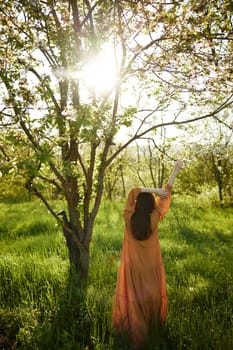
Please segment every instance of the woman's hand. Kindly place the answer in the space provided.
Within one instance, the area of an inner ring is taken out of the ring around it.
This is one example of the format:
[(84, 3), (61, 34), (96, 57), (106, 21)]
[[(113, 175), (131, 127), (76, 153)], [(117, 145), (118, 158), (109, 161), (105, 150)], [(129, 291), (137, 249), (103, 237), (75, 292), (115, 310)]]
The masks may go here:
[(183, 167), (183, 163), (182, 160), (177, 160), (175, 164), (175, 169), (179, 170)]

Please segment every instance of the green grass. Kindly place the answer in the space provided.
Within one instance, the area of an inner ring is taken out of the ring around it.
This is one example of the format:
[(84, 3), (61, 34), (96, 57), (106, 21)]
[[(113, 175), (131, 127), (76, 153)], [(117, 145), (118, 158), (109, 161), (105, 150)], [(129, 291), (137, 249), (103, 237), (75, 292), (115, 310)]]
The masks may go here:
[[(0, 349), (9, 349), (90, 350), (114, 350), (129, 349), (126, 343), (120, 344), (111, 331), (111, 312), (123, 234), (122, 209), (123, 203), (103, 202), (95, 225), (91, 249), (90, 271), (86, 287), (76, 281), (70, 274), (64, 236), (41, 203), (37, 202), (12, 204), (0, 204)], [(208, 205), (208, 199), (200, 200), (193, 198), (179, 198), (174, 196), (172, 206), (166, 218), (160, 224), (159, 233), (166, 275), (169, 304), (169, 313), (165, 329), (159, 339), (151, 333), (146, 349), (168, 349), (229, 350), (233, 349), (233, 236), (232, 228), (233, 220), (233, 208), (215, 208)]]

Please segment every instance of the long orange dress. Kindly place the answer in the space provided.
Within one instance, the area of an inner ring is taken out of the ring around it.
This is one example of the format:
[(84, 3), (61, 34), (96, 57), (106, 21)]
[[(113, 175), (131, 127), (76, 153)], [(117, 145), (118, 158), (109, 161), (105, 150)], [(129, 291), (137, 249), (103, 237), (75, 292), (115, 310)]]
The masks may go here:
[(136, 198), (140, 192), (140, 188), (134, 188), (129, 192), (124, 211), (125, 227), (124, 237), (121, 256), (121, 262), (119, 267), (115, 294), (113, 306), (112, 319), (113, 328), (118, 333), (128, 332), (133, 342), (135, 348), (142, 346), (146, 338), (150, 322), (155, 320), (162, 322), (166, 321), (168, 300), (167, 302), (165, 273), (162, 261), (161, 251), (158, 236), (158, 223), (164, 216), (170, 207), (171, 197), (171, 186), (167, 185), (164, 187), (169, 190), (169, 196), (166, 198), (155, 198), (155, 208), (151, 215), (151, 220), (152, 234), (148, 239), (141, 241), (134, 238), (130, 229), (130, 218), (134, 211)]

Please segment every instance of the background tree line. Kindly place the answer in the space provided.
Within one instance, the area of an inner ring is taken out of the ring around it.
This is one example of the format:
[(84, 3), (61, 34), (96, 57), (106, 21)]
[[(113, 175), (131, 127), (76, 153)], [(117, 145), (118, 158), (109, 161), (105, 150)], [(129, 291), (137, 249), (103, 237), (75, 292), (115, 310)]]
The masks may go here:
[[(220, 145), (215, 139), (215, 147), (211, 144), (201, 145), (198, 143), (193, 143), (183, 146), (179, 146), (179, 155), (185, 159), (185, 166), (177, 181), (176, 187), (175, 191), (183, 195), (198, 195), (202, 193), (216, 204), (228, 205), (233, 203), (233, 145), (224, 143)], [(148, 139), (146, 143), (129, 147), (120, 157), (116, 158), (106, 172), (104, 182), (104, 199), (115, 200), (125, 198), (130, 187), (136, 186), (153, 187), (162, 187), (165, 183), (170, 171), (171, 165), (171, 159), (173, 155), (177, 150), (172, 149), (173, 142), (168, 140), (163, 146), (163, 149), (166, 154), (162, 153), (151, 139)], [(25, 182), (21, 175), (9, 171), (9, 174), (2, 177), (0, 184), (1, 201), (24, 201), (36, 199), (25, 187)], [(62, 194), (58, 188), (49, 185), (40, 188), (44, 195), (49, 200), (62, 199)]]

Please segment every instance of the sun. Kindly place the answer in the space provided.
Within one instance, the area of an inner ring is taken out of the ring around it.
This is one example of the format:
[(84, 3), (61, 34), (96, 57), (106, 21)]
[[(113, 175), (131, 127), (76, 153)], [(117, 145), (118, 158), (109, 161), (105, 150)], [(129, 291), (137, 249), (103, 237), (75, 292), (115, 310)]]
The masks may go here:
[(117, 66), (115, 58), (110, 50), (105, 50), (100, 53), (94, 57), (93, 57), (87, 61), (80, 73), (81, 78), (86, 88), (94, 92), (99, 95), (106, 93), (107, 91), (111, 91), (114, 87), (117, 81)]

